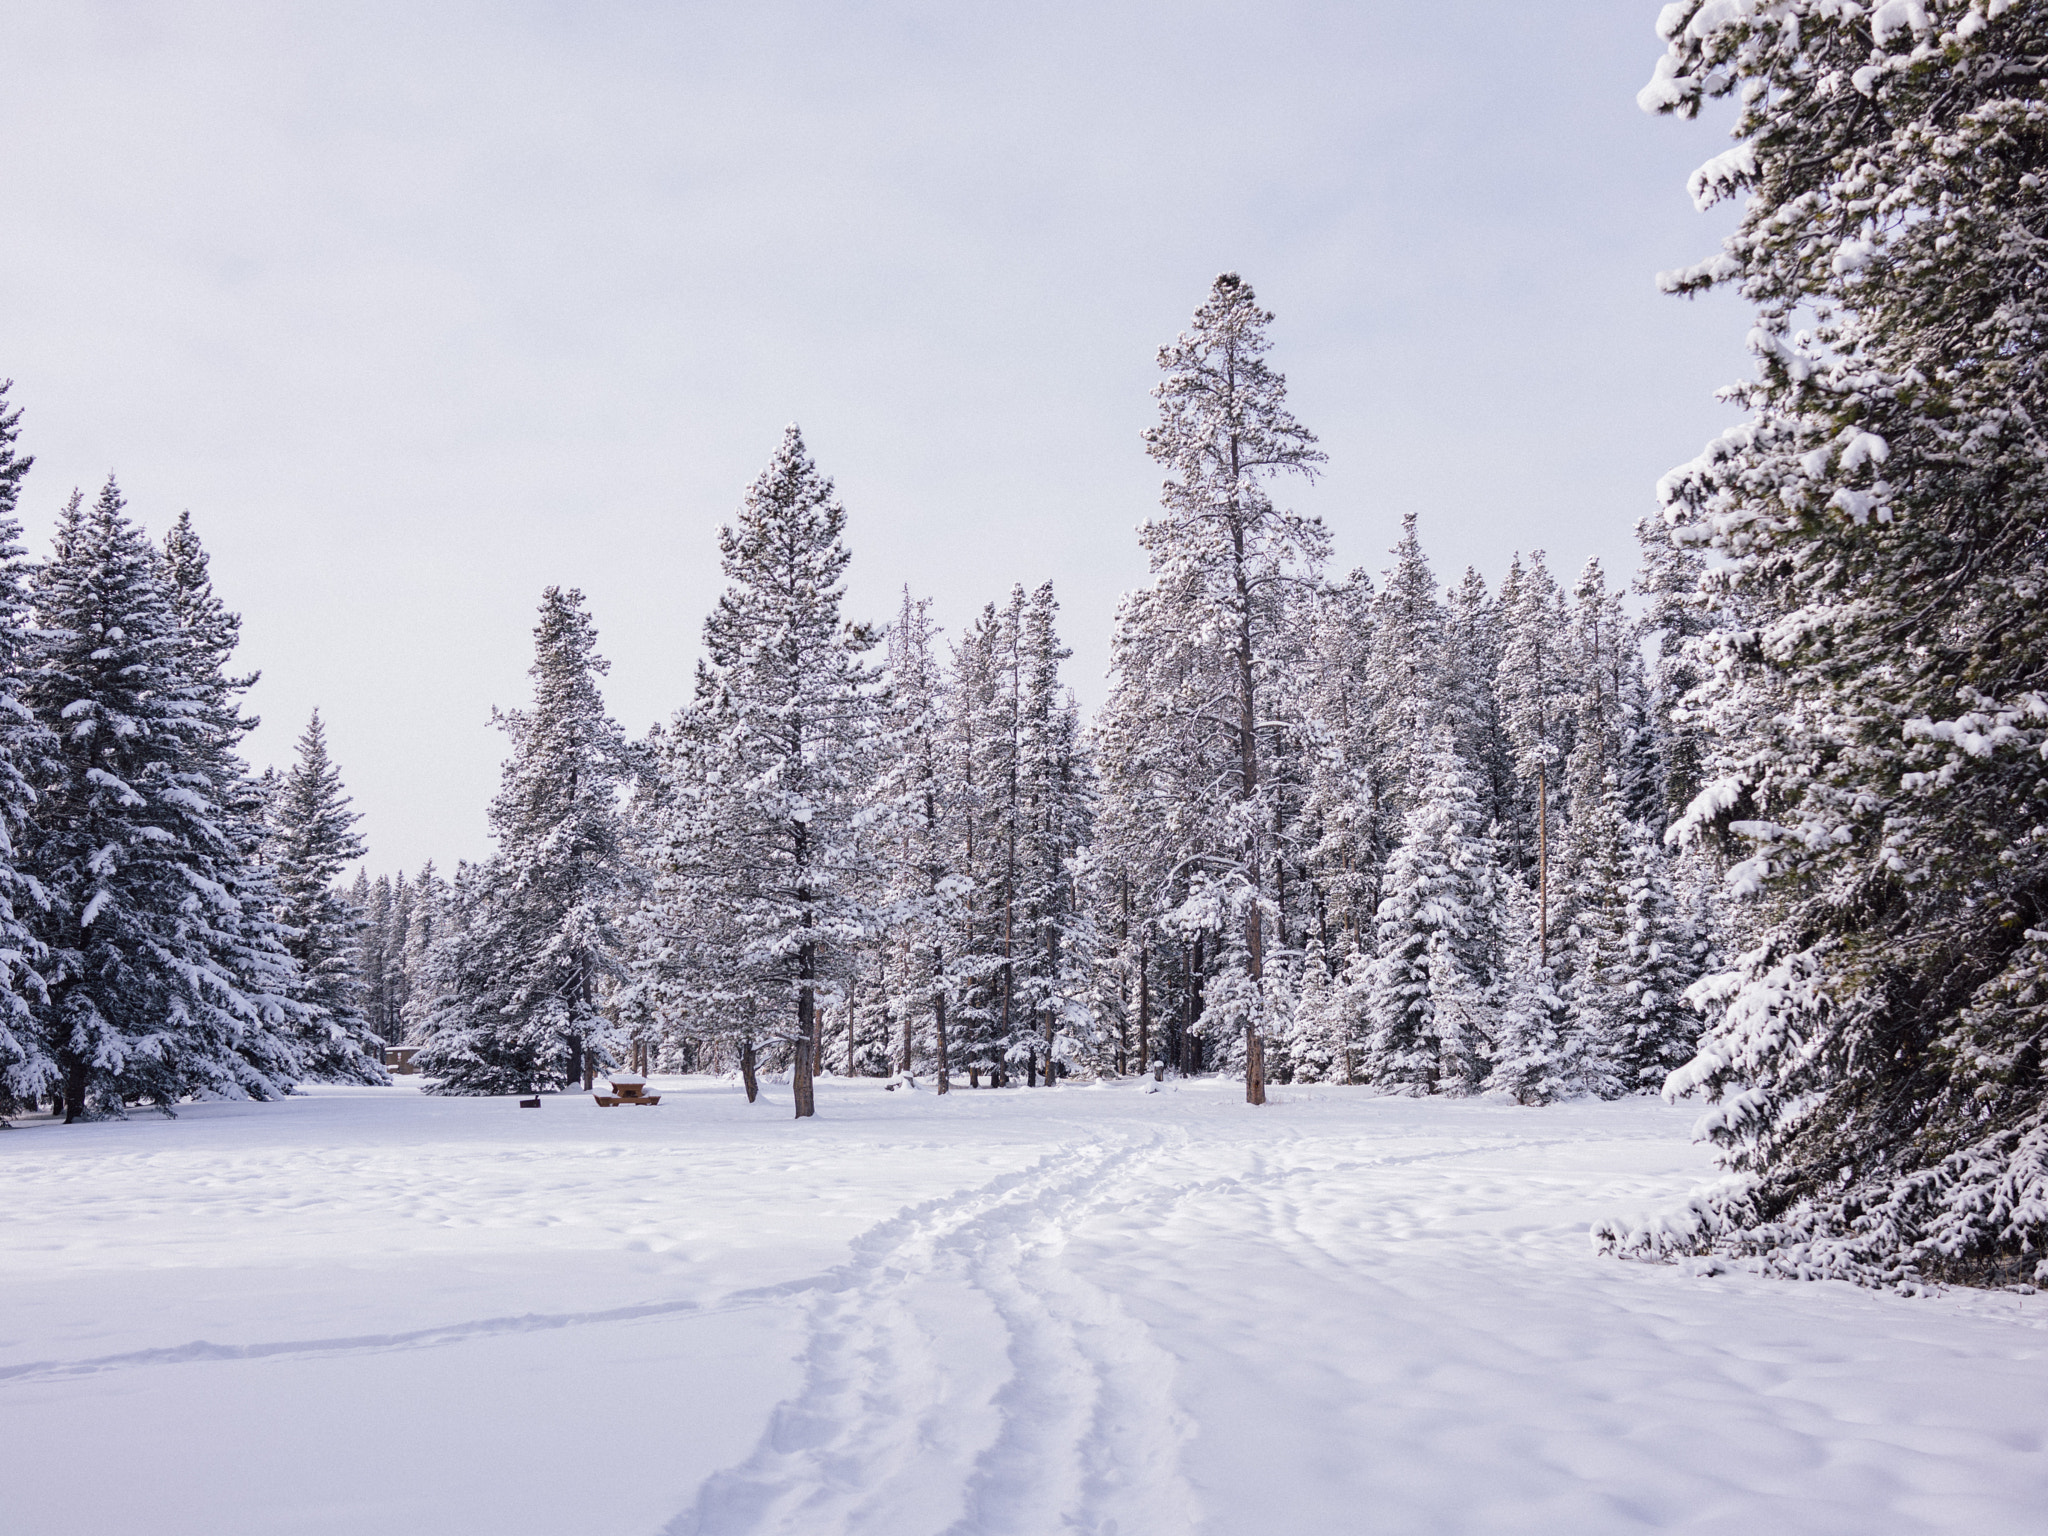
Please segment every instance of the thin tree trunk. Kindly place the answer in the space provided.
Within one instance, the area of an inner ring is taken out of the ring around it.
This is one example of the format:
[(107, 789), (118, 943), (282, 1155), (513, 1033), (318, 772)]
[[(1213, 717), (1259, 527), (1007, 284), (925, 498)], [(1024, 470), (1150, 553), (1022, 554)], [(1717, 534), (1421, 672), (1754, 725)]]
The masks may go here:
[(1539, 764), (1538, 775), (1539, 822), (1538, 829), (1539, 903), (1539, 960), (1547, 966), (1547, 801), (1545, 768)]
[(1141, 942), (1139, 954), (1138, 978), (1138, 1067), (1140, 1074), (1152, 1070), (1156, 1080), (1163, 1075), (1163, 1062), (1155, 1069), (1152, 1059), (1150, 1036), (1151, 1014), (1149, 984), (1149, 947)]
[(813, 1072), (814, 1066), (813, 1045), (817, 1035), (816, 1002), (814, 984), (816, 977), (816, 947), (814, 942), (805, 942), (799, 949), (798, 1029), (793, 1063), (792, 1080), (795, 1118), (805, 1118), (815, 1115)]
[(750, 1037), (743, 1042), (741, 1049), (741, 1067), (747, 1100), (750, 1104), (757, 1101), (759, 1090), (757, 1069), (756, 1046)]
[[(1252, 617), (1242, 524), (1233, 517), (1233, 543), (1239, 606), (1238, 664), (1240, 695), (1240, 746), (1241, 802), (1251, 802), (1258, 793), (1257, 725)], [(1255, 1021), (1248, 1021), (1246, 1028), (1246, 1101), (1261, 1106), (1266, 1100), (1263, 1070), (1263, 1053)], [(1246, 915), (1246, 939), (1250, 977), (1255, 986), (1263, 980), (1263, 919), (1256, 900)], [(1262, 889), (1262, 862), (1256, 831), (1247, 836), (1246, 862), (1254, 896)], [(1238, 443), (1233, 436), (1231, 446), (1234, 486), (1238, 484)]]
[(937, 1094), (942, 1095), (950, 1092), (943, 951), (934, 948), (934, 971), (935, 975), (934, 1006)]

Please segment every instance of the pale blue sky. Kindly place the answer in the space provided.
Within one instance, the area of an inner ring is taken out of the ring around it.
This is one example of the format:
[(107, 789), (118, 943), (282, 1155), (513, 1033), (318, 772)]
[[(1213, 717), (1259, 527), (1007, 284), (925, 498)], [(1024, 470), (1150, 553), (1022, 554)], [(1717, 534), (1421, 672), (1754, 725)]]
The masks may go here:
[(1132, 531), (1153, 506), (1158, 476), (1141, 449), (1157, 346), (1174, 336), (1219, 270), (1241, 270), (1277, 314), (1275, 359), (1330, 459), (1321, 483), (1290, 498), (1331, 525), (1341, 566), (1378, 566), (1410, 509), (1443, 576), (1541, 544), (1567, 573), (1594, 554), (1625, 574), (1654, 479), (1730, 418), (1710, 392), (1746, 371), (1739, 309), (1659, 298), (1652, 274), (1705, 255), (1727, 221), (1692, 211), (1684, 176), (1726, 143), (1716, 127), (1643, 117), (1632, 100), (1656, 58), (1655, 3), (851, 4), (404, 3), (307, 6), (0, 0), (0, 149), (9, 173), (0, 236), (0, 358), (37, 460), (25, 503), (34, 544), (74, 482), (92, 490), (111, 468), (153, 530), (189, 506), (263, 678), (255, 759), (283, 762), (308, 710), (321, 707), (381, 870), (487, 852), (483, 812), (503, 750), (489, 708), (522, 702), (537, 595), (551, 581), (587, 591), (611, 659), (613, 712), (636, 733), (685, 698), (701, 618), (718, 587), (714, 534), (794, 418), (849, 506), (854, 612), (884, 618), (901, 583), (933, 596), (949, 630), (1014, 582), (1056, 581), (1082, 699), (1099, 699), (1114, 599), (1144, 576)]

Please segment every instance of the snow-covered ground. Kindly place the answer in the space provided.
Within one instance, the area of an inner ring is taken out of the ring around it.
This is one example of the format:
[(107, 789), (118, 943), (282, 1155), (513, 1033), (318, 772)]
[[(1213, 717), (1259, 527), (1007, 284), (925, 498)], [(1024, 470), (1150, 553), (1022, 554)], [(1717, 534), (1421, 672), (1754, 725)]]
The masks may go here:
[(729, 1084), (666, 1079), (657, 1109), (426, 1099), (410, 1089), (316, 1091), (286, 1104), (202, 1107), (165, 1120), (0, 1132), (0, 1503), (8, 1529), (210, 1536), (771, 1532), (1055, 1536), (1471, 1532), (2036, 1533), (2048, 1528), (2048, 1296), (1961, 1294), (1925, 1299), (1620, 1263), (1591, 1254), (1588, 1221), (1678, 1196), (1707, 1170), (1686, 1111), (1648, 1102), (1531, 1108), (1283, 1088), (1259, 1111), (1229, 1082), (933, 1094), (825, 1080), (815, 1122), (791, 1122), (782, 1090), (750, 1108)]

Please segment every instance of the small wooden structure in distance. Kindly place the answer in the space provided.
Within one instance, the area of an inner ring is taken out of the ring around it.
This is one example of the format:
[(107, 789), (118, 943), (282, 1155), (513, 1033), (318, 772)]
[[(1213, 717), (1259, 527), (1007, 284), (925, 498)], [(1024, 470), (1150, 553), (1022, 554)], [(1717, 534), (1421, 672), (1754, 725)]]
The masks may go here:
[(646, 1093), (646, 1081), (644, 1077), (633, 1073), (614, 1074), (610, 1080), (613, 1092), (609, 1095), (596, 1095), (596, 1103), (601, 1107), (611, 1107), (621, 1104), (655, 1105), (659, 1103), (659, 1095)]
[(384, 1052), (384, 1065), (400, 1075), (415, 1075), (419, 1070), (414, 1061), (420, 1047), (414, 1046), (387, 1046)]

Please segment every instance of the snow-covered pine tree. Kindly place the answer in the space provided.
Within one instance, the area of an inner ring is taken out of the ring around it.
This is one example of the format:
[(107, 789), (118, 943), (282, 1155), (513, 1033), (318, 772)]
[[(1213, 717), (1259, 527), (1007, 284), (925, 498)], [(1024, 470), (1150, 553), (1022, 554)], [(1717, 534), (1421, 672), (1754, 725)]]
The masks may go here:
[(1444, 605), (1442, 688), (1444, 717), (1452, 726), (1461, 757), (1470, 765), (1480, 797), (1481, 813), (1505, 837), (1515, 823), (1517, 798), (1513, 751), (1496, 688), (1502, 649), (1499, 607), (1478, 571), (1469, 568), (1459, 585), (1448, 592)]
[(380, 976), (380, 1009), (371, 1019), (374, 1032), (395, 1045), (404, 1038), (404, 1014), (409, 991), (406, 958), (410, 946), (415, 894), (415, 887), (401, 870), (392, 878), (389, 913), (383, 936), (383, 964)]
[(619, 921), (638, 879), (623, 837), (619, 799), (628, 764), (624, 736), (605, 711), (598, 681), (608, 669), (580, 590), (545, 589), (536, 626), (532, 705), (497, 716), (512, 746), (489, 817), (499, 850), (485, 867), (468, 924), (468, 938), (486, 964), (459, 977), (467, 1010), (436, 1023), (418, 1060), (441, 1093), (479, 1094), (579, 1084), (610, 1061), (606, 992), (623, 977), (624, 936)]
[[(936, 1092), (950, 1092), (951, 1060), (947, 1012), (960, 987), (955, 971), (971, 882), (958, 866), (960, 806), (947, 770), (945, 699), (927, 598), (913, 600), (907, 588), (887, 639), (888, 705), (885, 724), (889, 766), (878, 782), (880, 858), (884, 866), (880, 931), (897, 960), (892, 998), (907, 1014), (930, 1022)], [(857, 1038), (848, 1055), (849, 1073), (858, 1066)], [(849, 1004), (848, 1018), (857, 1026), (858, 1008)]]
[(1653, 516), (1640, 520), (1636, 533), (1644, 555), (1634, 588), (1647, 599), (1642, 627), (1655, 642), (1650, 698), (1653, 749), (1657, 769), (1655, 829), (1660, 832), (1689, 806), (1702, 787), (1708, 750), (1702, 725), (1692, 710), (1692, 693), (1707, 678), (1707, 637), (1712, 627), (1712, 612), (1703, 586), (1706, 564), (1697, 547), (1675, 543), (1661, 517)]
[(1503, 971), (1496, 1036), (1496, 1060), (1484, 1087), (1491, 1091), (1508, 1093), (1523, 1105), (1546, 1104), (1580, 1090), (1577, 1039), (1568, 1022), (1568, 1011), (1551, 961), (1545, 957), (1535, 912), (1536, 894), (1519, 877), (1508, 876), (1504, 908)]
[(693, 903), (718, 921), (730, 947), (713, 961), (731, 986), (789, 1047), (796, 1117), (815, 1114), (812, 1080), (820, 1000), (837, 997), (848, 954), (869, 929), (862, 846), (854, 828), (877, 726), (875, 672), (861, 659), (878, 638), (870, 628), (842, 620), (845, 512), (793, 426), (719, 542), (727, 587), (705, 624), (706, 661), (698, 682), (702, 771), (680, 802)]
[(1091, 836), (1093, 785), (1081, 738), (1078, 710), (1059, 680), (1059, 663), (1071, 654), (1061, 643), (1054, 628), (1058, 605), (1050, 582), (1032, 593), (1019, 614), (1019, 707), (1017, 717), (1018, 838), (1015, 863), (1018, 1000), (1029, 1083), (1034, 1075), (1048, 1086), (1075, 1062), (1094, 1035), (1088, 1009), (1088, 962), (1093, 940), (1089, 914), (1080, 899), (1075, 862)]
[(461, 860), (438, 905), (430, 939), (419, 955), (408, 1026), (410, 1035), (422, 1045), (414, 1064), (431, 1079), (451, 1074), (458, 1082), (508, 1085), (521, 1091), (537, 1088), (530, 1051), (503, 1028), (502, 955), (488, 916), (488, 867)]
[(1218, 862), (1234, 863), (1239, 850), (1217, 846), (1217, 829), (1230, 809), (1214, 793), (1233, 771), (1232, 739), (1213, 727), (1209, 703), (1228, 696), (1228, 677), (1216, 673), (1214, 652), (1182, 618), (1174, 593), (1153, 585), (1125, 595), (1112, 632), (1111, 691), (1090, 732), (1102, 788), (1095, 855), (1099, 868), (1129, 893), (1128, 931), (1135, 937), (1134, 984), (1140, 1057), (1156, 1066), (1193, 1070), (1187, 1027), (1198, 1014), (1206, 934), (1189, 932), (1178, 916), (1195, 887)]
[(324, 724), (315, 709), (298, 740), (296, 759), (282, 777), (271, 805), (270, 857), (276, 869), (281, 918), (291, 935), (286, 942), (299, 966), (298, 1000), (313, 1013), (306, 1046), (306, 1075), (320, 1081), (383, 1081), (381, 1045), (364, 1014), (357, 960), (363, 917), (338, 882), (347, 866), (364, 855), (364, 845), (354, 829), (357, 819), (327, 748)]
[(1371, 609), (1367, 685), (1375, 711), (1375, 730), (1382, 747), (1383, 796), (1397, 823), (1424, 793), (1434, 749), (1433, 731), (1443, 718), (1445, 681), (1445, 614), (1437, 583), (1421, 545), (1414, 513), (1403, 517), (1402, 537), (1394, 548), (1395, 565), (1384, 574)]
[(1671, 1072), (1693, 1058), (1701, 1031), (1701, 1018), (1684, 997), (1704, 972), (1709, 944), (1698, 917), (1681, 901), (1674, 859), (1648, 830), (1636, 824), (1629, 831), (1627, 881), (1623, 905), (1625, 1000), (1615, 1058), (1625, 1092), (1658, 1091)]
[[(1276, 812), (1266, 770), (1276, 742), (1260, 706), (1293, 586), (1314, 580), (1327, 553), (1328, 537), (1320, 521), (1275, 507), (1265, 485), (1283, 474), (1312, 477), (1323, 458), (1312, 435), (1286, 409), (1286, 379), (1265, 361), (1271, 314), (1259, 307), (1251, 286), (1235, 273), (1219, 275), (1188, 331), (1159, 352), (1161, 421), (1146, 433), (1147, 452), (1167, 469), (1162, 514), (1140, 530), (1160, 600), (1200, 643), (1217, 651), (1209, 665), (1229, 686), (1219, 726), (1234, 749), (1211, 837), (1218, 864), (1211, 878), (1243, 887), (1226, 905), (1238, 916), (1248, 978), (1255, 986), (1263, 972)], [(1253, 1028), (1245, 1040), (1247, 1100), (1264, 1102), (1259, 1039)]]
[(1534, 868), (1539, 958), (1547, 960), (1550, 949), (1552, 860), (1562, 798), (1559, 777), (1573, 742), (1573, 707), (1577, 691), (1570, 664), (1562, 593), (1547, 569), (1542, 551), (1536, 551), (1525, 565), (1516, 557), (1501, 592), (1502, 649), (1495, 687), (1515, 756), (1515, 768), (1529, 794), (1529, 817), (1516, 823), (1528, 829), (1513, 861), (1518, 869)]
[(1007, 922), (1014, 741), (1005, 663), (1011, 648), (1000, 612), (990, 603), (954, 645), (946, 689), (945, 772), (957, 808), (958, 872), (966, 882), (953, 971), (957, 989), (953, 1023), (957, 1058), (973, 1088), (986, 1076), (995, 1087), (1002, 1071), (1008, 945)]
[(37, 809), (23, 858), (49, 899), (34, 922), (46, 949), (47, 999), (37, 1007), (58, 1071), (66, 1121), (120, 1110), (125, 1100), (142, 1098), (165, 1108), (185, 1096), (269, 1097), (286, 1092), (301, 1066), (271, 1000), (245, 991), (250, 950), (236, 867), (242, 854), (224, 824), (209, 766), (211, 690), (195, 673), (157, 552), (129, 519), (111, 479), (90, 511), (75, 494), (58, 525), (52, 559), (34, 575), (37, 640), (25, 698), (57, 738), (57, 751), (39, 773)]
[(1589, 708), (1573, 756), (1575, 813), (1565, 842), (1562, 875), (1556, 895), (1559, 944), (1556, 949), (1573, 1040), (1573, 1056), (1579, 1088), (1605, 1098), (1614, 1098), (1638, 1086), (1631, 1058), (1639, 987), (1635, 982), (1629, 925), (1632, 828), (1623, 814), (1614, 773), (1600, 773), (1599, 725)]
[(1495, 843), (1480, 818), (1478, 796), (1448, 726), (1438, 726), (1431, 735), (1431, 752), (1416, 765), (1415, 800), (1404, 821), (1403, 837), (1388, 864), (1377, 924), (1377, 960), (1370, 997), (1364, 1072), (1370, 1081), (1424, 1093), (1473, 1091), (1487, 1078), (1493, 1051), (1492, 992), (1500, 974), (1498, 895)]
[(1333, 1001), (1340, 993), (1340, 983), (1334, 978), (1319, 936), (1311, 935), (1303, 950), (1284, 1051), (1291, 1082), (1344, 1082), (1346, 1043), (1341, 1033), (1342, 1013)]
[(9, 381), (0, 381), (0, 1120), (13, 1109), (33, 1108), (57, 1077), (52, 1042), (29, 1005), (41, 997), (40, 944), (24, 919), (41, 904), (37, 890), (21, 869), (20, 854), (35, 801), (30, 781), (52, 750), (53, 740), (22, 699), (23, 678), (32, 657), (26, 565), (17, 512), (20, 487), (34, 461), (17, 450), (20, 410), (8, 404)]
[(347, 899), (358, 920), (358, 935), (355, 950), (357, 996), (369, 1033), (388, 1043), (390, 1038), (381, 1027), (387, 1012), (386, 986), (388, 970), (387, 943), (392, 889), (387, 875), (371, 882), (365, 869), (359, 869), (356, 879), (348, 889)]
[(403, 1043), (415, 1040), (423, 1007), (431, 1001), (426, 990), (428, 958), (435, 943), (451, 897), (449, 883), (440, 876), (432, 859), (425, 860), (410, 883), (409, 915), (402, 954), (396, 957), (402, 979), (403, 995), (398, 1010), (394, 1040)]
[(1385, 798), (1387, 757), (1369, 684), (1374, 588), (1368, 573), (1355, 571), (1345, 580), (1316, 593), (1303, 616), (1306, 633), (1304, 662), (1292, 678), (1294, 707), (1304, 726), (1307, 791), (1300, 814), (1306, 869), (1314, 890), (1314, 932), (1328, 954), (1369, 949), (1382, 869), (1389, 849), (1392, 808)]
[[(1686, 822), (1747, 846), (1730, 877), (1756, 901), (1753, 948), (1704, 991), (1716, 1014), (1698, 1055), (1669, 1085), (1716, 1099), (1710, 1127), (1736, 1180), (1698, 1201), (1685, 1246), (1757, 1255), (1782, 1271), (1879, 1280), (1918, 1272), (1984, 1281), (2048, 1274), (2048, 1110), (2040, 1070), (2048, 1035), (2048, 699), (2048, 374), (2041, 341), (2048, 314), (2048, 6), (2004, 0), (1935, 0), (1870, 6), (1799, 0), (1759, 7), (1680, 0), (1659, 18), (1668, 47), (1641, 102), (1689, 116), (1710, 96), (1735, 96), (1737, 144), (1694, 173), (1696, 200), (1748, 197), (1740, 226), (1715, 258), (1665, 281), (1675, 293), (1732, 283), (1757, 310), (1758, 378), (1739, 392), (1753, 414), (1663, 484), (1672, 536), (1720, 557), (1733, 618), (1707, 698), (1715, 761)], [(1615, 1229), (1609, 1239), (1640, 1251), (1665, 1245)]]
[(271, 855), (269, 810), (282, 782), (271, 772), (255, 777), (237, 749), (258, 721), (242, 714), (240, 700), (258, 677), (233, 674), (231, 666), (240, 636), (240, 618), (216, 595), (210, 580), (210, 561), (188, 511), (180, 514), (163, 540), (161, 571), (181, 638), (181, 669), (192, 688), (196, 731), (190, 743), (192, 769), (206, 778), (226, 852), (217, 862), (217, 876), (240, 910), (239, 922), (224, 926), (216, 940), (218, 957), (235, 971), (241, 989), (269, 1026), (244, 1036), (258, 1071), (284, 1071), (284, 1058), (271, 1059), (285, 1041), (301, 1076), (360, 1082), (386, 1082), (378, 1055), (337, 1062), (326, 1059), (330, 1043), (326, 1027), (303, 997), (304, 974), (292, 949), (293, 932), (281, 914), (283, 897)]

